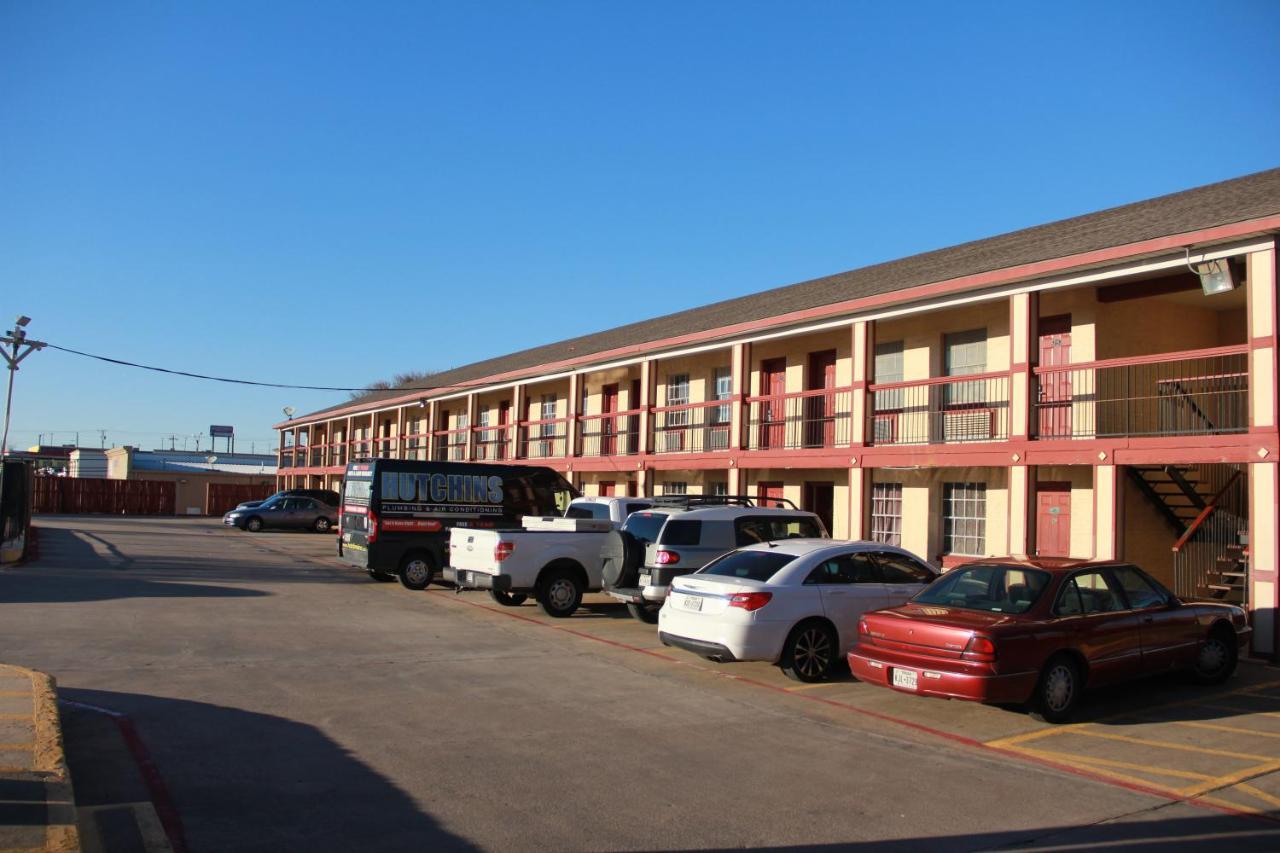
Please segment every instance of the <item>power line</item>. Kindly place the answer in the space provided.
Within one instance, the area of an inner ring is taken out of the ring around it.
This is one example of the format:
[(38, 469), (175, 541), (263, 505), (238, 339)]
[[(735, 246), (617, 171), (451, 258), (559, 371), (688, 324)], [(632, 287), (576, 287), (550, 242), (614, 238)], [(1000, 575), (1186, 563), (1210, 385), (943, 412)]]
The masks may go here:
[(429, 386), (386, 388), (320, 386), (276, 383), (208, 375), (150, 365), (145, 365), (124, 360), (85, 352), (46, 342), (47, 348), (75, 355), (123, 366), (197, 379), (227, 383), (284, 389), (347, 392), (406, 391), (428, 391), (439, 390), (450, 386)]

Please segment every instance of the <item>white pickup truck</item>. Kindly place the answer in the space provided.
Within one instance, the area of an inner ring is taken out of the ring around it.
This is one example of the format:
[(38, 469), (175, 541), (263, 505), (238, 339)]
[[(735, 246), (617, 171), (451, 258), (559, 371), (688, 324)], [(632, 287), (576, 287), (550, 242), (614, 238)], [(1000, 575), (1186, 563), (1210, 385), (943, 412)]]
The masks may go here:
[(506, 606), (519, 606), (532, 594), (543, 611), (552, 617), (568, 617), (577, 610), (585, 592), (601, 590), (602, 544), (614, 527), (609, 519), (538, 517), (529, 516), (522, 520), (523, 530), (503, 530), (454, 528), (450, 534), (449, 565), (443, 571), (444, 579), (453, 582), (458, 590), (469, 588), (487, 590), (495, 601)]

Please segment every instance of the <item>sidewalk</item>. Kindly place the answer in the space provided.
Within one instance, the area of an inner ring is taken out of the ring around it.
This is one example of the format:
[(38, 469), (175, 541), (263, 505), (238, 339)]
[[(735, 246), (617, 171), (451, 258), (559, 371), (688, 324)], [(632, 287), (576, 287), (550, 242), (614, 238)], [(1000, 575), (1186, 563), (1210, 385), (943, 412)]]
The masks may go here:
[(0, 851), (55, 851), (69, 853), (80, 850), (72, 786), (64, 754), (54, 680), (49, 675), (0, 663)]

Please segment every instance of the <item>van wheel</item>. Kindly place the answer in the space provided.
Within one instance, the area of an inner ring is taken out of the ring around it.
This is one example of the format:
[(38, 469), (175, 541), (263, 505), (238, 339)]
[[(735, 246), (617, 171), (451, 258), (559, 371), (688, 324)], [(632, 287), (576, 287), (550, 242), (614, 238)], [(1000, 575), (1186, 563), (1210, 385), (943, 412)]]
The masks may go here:
[(539, 606), (549, 617), (562, 618), (572, 615), (579, 608), (584, 592), (583, 586), (572, 570), (566, 567), (548, 569), (540, 579), (536, 594)]
[(488, 594), (495, 602), (501, 605), (511, 607), (519, 606), (527, 601), (528, 595), (524, 593), (513, 593), (491, 589)]
[(1079, 666), (1068, 656), (1060, 654), (1049, 660), (1042, 671), (1032, 700), (1031, 717), (1045, 722), (1055, 724), (1065, 723), (1071, 718), (1080, 700), (1082, 682)]
[(835, 633), (827, 623), (819, 621), (812, 621), (799, 624), (787, 638), (779, 664), (784, 674), (791, 679), (807, 683), (817, 683), (826, 679), (837, 657), (838, 640)]
[(424, 590), (434, 578), (435, 572), (434, 560), (428, 554), (421, 552), (411, 552), (402, 559), (398, 574), (401, 584), (405, 587), (412, 590)]
[(637, 604), (628, 602), (626, 606), (628, 611), (632, 617), (646, 624), (656, 624), (658, 621), (658, 615), (661, 605)]

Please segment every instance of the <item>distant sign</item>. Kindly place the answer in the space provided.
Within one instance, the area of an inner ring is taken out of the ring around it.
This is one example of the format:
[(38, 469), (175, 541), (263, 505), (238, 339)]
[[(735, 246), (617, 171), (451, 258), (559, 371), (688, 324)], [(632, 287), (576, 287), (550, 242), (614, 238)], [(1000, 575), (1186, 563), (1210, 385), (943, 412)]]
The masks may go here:
[(209, 429), (209, 433), (211, 437), (230, 437), (234, 436), (234, 427), (227, 425), (211, 425)]

